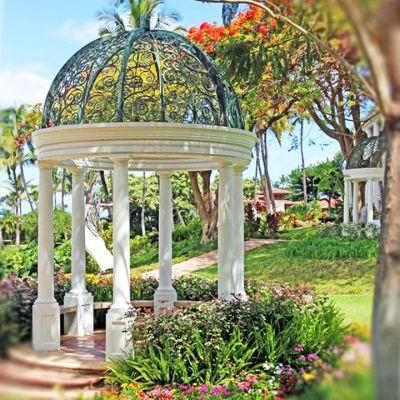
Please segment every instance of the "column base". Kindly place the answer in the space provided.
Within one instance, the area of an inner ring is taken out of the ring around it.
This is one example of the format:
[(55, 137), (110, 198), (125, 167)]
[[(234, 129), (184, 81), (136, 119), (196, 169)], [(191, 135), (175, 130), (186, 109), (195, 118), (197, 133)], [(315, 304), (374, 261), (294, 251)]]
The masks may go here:
[(56, 301), (47, 303), (35, 302), (33, 306), (32, 327), (32, 346), (35, 351), (45, 351), (60, 350), (60, 307)]
[(112, 308), (107, 312), (106, 319), (106, 359), (107, 361), (114, 357), (118, 357), (122, 358), (132, 351), (132, 344), (129, 339), (130, 339), (129, 327), (133, 320), (133, 319), (127, 316), (128, 308)]
[(170, 309), (174, 308), (174, 304), (177, 300), (177, 294), (174, 288), (170, 289), (157, 289), (154, 295), (154, 310), (156, 313), (159, 311), (163, 309)]
[(73, 336), (85, 336), (93, 334), (94, 328), (93, 301), (93, 296), (89, 293), (76, 293), (68, 292), (64, 298), (64, 306), (77, 306), (77, 311), (73, 313), (64, 314), (64, 333)]

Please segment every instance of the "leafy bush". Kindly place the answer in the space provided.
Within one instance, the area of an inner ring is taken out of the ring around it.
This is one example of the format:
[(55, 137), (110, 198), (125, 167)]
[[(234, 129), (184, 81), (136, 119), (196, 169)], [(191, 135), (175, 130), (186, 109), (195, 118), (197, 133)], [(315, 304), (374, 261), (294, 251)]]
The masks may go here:
[(172, 234), (173, 242), (179, 242), (185, 240), (196, 241), (200, 242), (201, 234), (202, 233), (200, 220), (201, 219), (197, 218), (192, 221), (186, 225), (179, 225), (175, 226)]
[[(159, 385), (223, 384), (242, 374), (261, 373), (265, 370), (276, 370), (298, 372), (310, 369), (316, 360), (334, 363), (338, 354), (332, 350), (343, 344), (343, 337), (346, 331), (341, 314), (326, 300), (312, 297), (300, 299), (296, 302), (289, 298), (285, 298), (271, 290), (267, 299), (255, 301), (223, 303), (216, 301), (210, 302), (194, 309), (184, 309), (155, 316), (148, 313), (139, 314), (131, 329), (132, 338), (135, 354), (124, 360), (115, 360), (110, 367), (111, 372), (110, 381), (115, 384), (124, 385), (135, 382), (147, 389)], [(285, 382), (287, 394), (295, 390), (295, 383)]]
[(7, 295), (3, 293), (0, 293), (0, 359), (6, 355), (8, 348), (17, 343), (23, 336), (23, 331), (21, 331), (20, 327), (16, 321), (16, 315), (14, 309), (9, 307), (9, 299)]
[[(71, 232), (72, 226), (71, 215), (69, 212), (62, 210), (54, 210), (53, 217), (54, 242), (56, 246), (71, 238)], [(38, 213), (36, 210), (21, 216), (21, 228), (22, 238), (24, 243), (37, 242), (38, 232)]]
[(311, 236), (303, 240), (291, 241), (288, 245), (286, 250), (289, 256), (307, 259), (333, 260), (336, 259), (372, 259), (377, 257), (378, 248), (378, 244), (376, 240), (359, 238), (355, 239), (346, 237), (340, 237), (336, 236), (330, 237)]
[(14, 246), (14, 245), (7, 246), (3, 249), (0, 250), (0, 279), (7, 277), (10, 273), (14, 273), (22, 277), (35, 276), (37, 272), (37, 244), (33, 242), (27, 245)]
[(303, 221), (311, 221), (320, 218), (322, 214), (319, 202), (320, 201), (314, 200), (307, 203), (299, 203), (294, 205), (288, 209), (285, 213), (285, 215), (291, 215), (296, 217), (296, 219)]

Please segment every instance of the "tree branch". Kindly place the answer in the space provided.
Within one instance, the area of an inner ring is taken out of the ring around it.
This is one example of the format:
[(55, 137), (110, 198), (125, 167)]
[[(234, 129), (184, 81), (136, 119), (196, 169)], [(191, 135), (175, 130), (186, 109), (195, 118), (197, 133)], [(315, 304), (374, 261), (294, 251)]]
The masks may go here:
[[(210, 3), (225, 3), (248, 4), (258, 7), (264, 10), (273, 18), (282, 20), (313, 41), (317, 46), (330, 54), (336, 59), (358, 80), (364, 85), (367, 91), (372, 98), (377, 98), (378, 95), (374, 89), (364, 77), (358, 73), (354, 67), (337, 52), (312, 33), (281, 13), (279, 7), (270, 3), (268, 4), (275, 9), (275, 13), (266, 3), (261, 3), (260, 1), (252, 0), (195, 0)], [(352, 1), (346, 0), (338, 0), (342, 3), (352, 3)]]

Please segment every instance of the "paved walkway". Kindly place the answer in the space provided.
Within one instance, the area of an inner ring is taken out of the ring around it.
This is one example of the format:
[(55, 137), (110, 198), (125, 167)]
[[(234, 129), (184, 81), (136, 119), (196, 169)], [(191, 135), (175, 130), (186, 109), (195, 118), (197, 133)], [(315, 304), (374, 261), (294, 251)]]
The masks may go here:
[[(204, 269), (218, 262), (218, 252), (219, 251), (215, 250), (208, 253), (198, 256), (172, 266), (173, 272), (173, 277), (176, 278), (190, 273), (199, 270)], [(251, 239), (245, 242), (245, 252), (261, 247), (268, 244), (272, 244), (278, 242), (278, 240), (272, 239)], [(159, 270), (157, 269), (142, 274), (142, 277), (153, 277), (158, 279), (159, 275)]]

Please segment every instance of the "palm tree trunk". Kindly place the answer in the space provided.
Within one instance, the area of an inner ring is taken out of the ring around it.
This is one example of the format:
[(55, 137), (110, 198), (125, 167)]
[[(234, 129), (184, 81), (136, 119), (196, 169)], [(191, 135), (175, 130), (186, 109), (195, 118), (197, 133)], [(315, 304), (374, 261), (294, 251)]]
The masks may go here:
[(264, 174), (266, 185), (266, 189), (268, 192), (269, 198), (273, 212), (276, 212), (276, 207), (271, 180), (270, 178), (268, 164), (268, 154), (267, 135), (267, 131), (262, 135), (261, 146), (261, 150), (263, 162), (264, 170)]
[(143, 172), (142, 192), (141, 207), (141, 226), (142, 236), (145, 236), (146, 234), (145, 221), (145, 203), (146, 183), (146, 174), (144, 170)]
[(304, 152), (304, 122), (302, 119), (301, 123), (300, 134), (300, 148), (301, 156), (302, 174), (303, 192), (303, 196), (304, 202), (306, 205), (307, 201), (307, 181), (306, 170)]
[(26, 194), (29, 205), (30, 205), (31, 211), (34, 211), (33, 201), (32, 200), (29, 193), (27, 183), (25, 177), (23, 165), (23, 162), (20, 162), (19, 167), (20, 165), (20, 169), (21, 179), (23, 184), (24, 190)]
[[(104, 191), (105, 197), (106, 202), (109, 203), (111, 202), (110, 193), (108, 189), (107, 183), (106, 181), (105, 174), (103, 170), (100, 170), (99, 173), (102, 186)], [(107, 207), (108, 216), (111, 221), (112, 219), (112, 207)]]
[(66, 175), (66, 171), (65, 167), (62, 171), (61, 189), (61, 207), (63, 211), (65, 208), (65, 185)]

